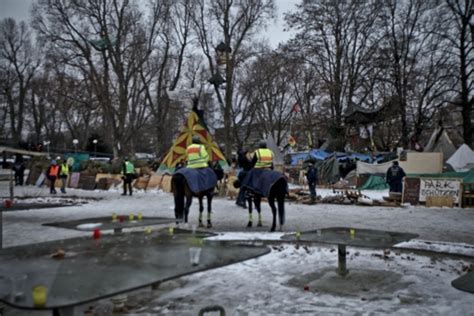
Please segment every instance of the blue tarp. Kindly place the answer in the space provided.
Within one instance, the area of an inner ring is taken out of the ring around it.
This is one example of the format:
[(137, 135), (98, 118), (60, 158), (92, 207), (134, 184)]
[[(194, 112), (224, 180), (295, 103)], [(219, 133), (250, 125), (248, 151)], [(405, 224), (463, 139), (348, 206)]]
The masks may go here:
[(355, 153), (351, 153), (349, 157), (350, 159), (354, 159), (365, 162), (372, 163), (373, 159), (372, 159), (371, 155), (365, 154)]
[[(373, 163), (374, 161), (373, 157), (369, 154), (360, 153), (330, 152), (323, 150), (315, 149), (307, 152), (297, 152), (289, 154), (291, 158), (291, 165), (296, 165), (300, 161), (305, 161), (309, 159), (318, 160), (322, 161), (334, 155), (338, 161), (351, 160), (357, 160), (369, 163)], [(376, 162), (382, 162), (385, 158), (383, 154), (377, 154), (375, 158)]]
[(305, 162), (304, 161), (309, 157), (309, 153), (307, 152), (299, 152), (295, 153), (291, 153), (289, 154), (291, 159), (291, 165), (297, 165), (299, 161)]
[(316, 149), (309, 152), (309, 156), (312, 158), (319, 160), (324, 160), (330, 156), (332, 154), (323, 150)]

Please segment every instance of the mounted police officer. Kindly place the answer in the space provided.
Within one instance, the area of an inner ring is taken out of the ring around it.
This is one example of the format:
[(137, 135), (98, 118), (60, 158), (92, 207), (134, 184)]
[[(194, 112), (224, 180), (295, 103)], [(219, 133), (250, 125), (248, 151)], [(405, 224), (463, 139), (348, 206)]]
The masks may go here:
[(254, 152), (254, 155), (252, 161), (253, 164), (255, 169), (272, 169), (273, 171), (273, 158), (274, 154), (271, 150), (267, 148), (267, 144), (266, 141), (262, 140), (259, 144), (259, 148)]
[(209, 167), (209, 155), (204, 145), (202, 145), (199, 136), (196, 135), (192, 137), (192, 144), (187, 147), (186, 152), (187, 168), (204, 168)]

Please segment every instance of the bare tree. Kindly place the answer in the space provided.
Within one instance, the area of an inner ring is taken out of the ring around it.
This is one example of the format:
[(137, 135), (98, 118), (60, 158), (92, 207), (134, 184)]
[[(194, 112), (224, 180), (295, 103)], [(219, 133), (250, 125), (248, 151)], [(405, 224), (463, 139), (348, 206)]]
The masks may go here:
[[(291, 136), (299, 136), (298, 139), (302, 138), (306, 139), (306, 143), (310, 148), (314, 148), (318, 147), (318, 140), (323, 138), (325, 132), (327, 132), (329, 125), (327, 121), (328, 114), (324, 113), (327, 102), (327, 97), (323, 90), (324, 84), (318, 77), (314, 69), (306, 64), (294, 62), (290, 64), (295, 66), (298, 73), (292, 82), (295, 93), (295, 103), (292, 110), (294, 114), (293, 120), (299, 124), (295, 124), (298, 128), (296, 134)], [(303, 135), (298, 135), (298, 132)]]
[(385, 89), (390, 94), (384, 97), (397, 101), (394, 105), (397, 109), (400, 122), (399, 143), (406, 148), (408, 147), (410, 134), (417, 139), (426, 125), (431, 123), (438, 109), (443, 105), (445, 96), (449, 89), (448, 82), (450, 64), (445, 49), (446, 43), (438, 33), (444, 28), (441, 20), (437, 19), (440, 8), (439, 4), (435, 2), (416, 0), (411, 0), (403, 2), (387, 0), (384, 6), (384, 12), (382, 18), (384, 38), (380, 43), (381, 56), (378, 64), (381, 74), (379, 78), (389, 86)]
[(3, 74), (1, 92), (7, 102), (11, 136), (14, 143), (18, 144), (21, 140), (25, 119), (25, 110), (27, 95), (29, 89), (34, 75), (40, 64), (40, 59), (35, 57), (35, 52), (31, 42), (27, 25), (23, 22), (17, 23), (11, 18), (7, 18), (0, 22), (0, 70)]
[(248, 58), (249, 46), (252, 40), (262, 27), (265, 27), (267, 20), (273, 17), (275, 12), (274, 4), (274, 0), (243, 0), (239, 1), (227, 0), (198, 0), (196, 6), (196, 13), (194, 18), (198, 39), (203, 52), (207, 59), (210, 71), (213, 76), (219, 72), (217, 65), (214, 59), (214, 52), (215, 48), (219, 42), (223, 42), (223, 51), (225, 55), (225, 75), (223, 76), (226, 83), (225, 88), (225, 95), (222, 101), (218, 85), (214, 86), (219, 99), (223, 116), (225, 147), (225, 156), (230, 157), (232, 149), (232, 113), (234, 94), (235, 73), (237, 68)]
[(292, 116), (292, 106), (295, 102), (294, 82), (296, 79), (295, 67), (285, 58), (277, 54), (261, 56), (254, 61), (247, 75), (245, 85), (247, 91), (251, 92), (248, 97), (251, 103), (251, 107), (255, 108), (257, 127), (261, 135), (267, 137), (271, 135), (279, 146), (286, 136), (289, 129)]
[(135, 4), (125, 0), (72, 2), (42, 0), (38, 2), (34, 12), (34, 25), (42, 39), (49, 42), (52, 50), (56, 52), (68, 66), (70, 70), (87, 77), (89, 81), (102, 111), (104, 126), (109, 132), (105, 133), (116, 157), (122, 153), (134, 151), (133, 136), (140, 131), (147, 119), (147, 109), (143, 92), (143, 82), (140, 70), (152, 52), (155, 44), (156, 23), (144, 23), (140, 9)]
[(454, 15), (452, 20), (454, 25), (455, 32), (449, 37), (451, 44), (455, 47), (457, 51), (454, 55), (458, 58), (457, 65), (457, 77), (455, 90), (458, 97), (456, 98), (455, 105), (461, 108), (464, 143), (474, 146), (474, 141), (472, 121), (472, 113), (474, 106), (474, 99), (473, 95), (474, 85), (474, 33), (474, 1), (470, 0), (446, 0), (446, 4)]
[(366, 81), (370, 79), (370, 73), (374, 71), (374, 66), (371, 61), (376, 50), (379, 35), (377, 21), (381, 5), (376, 1), (334, 1), (324, 0), (315, 2), (305, 1), (300, 4), (297, 11), (285, 17), (289, 27), (297, 30), (296, 37), (285, 46), (286, 51), (291, 53), (305, 62), (313, 68), (318, 79), (324, 84), (323, 89), (329, 100), (329, 108), (332, 138), (336, 140), (332, 149), (343, 149), (345, 130), (343, 123), (343, 115), (344, 111), (355, 104), (363, 105), (369, 92)]
[[(145, 102), (149, 105), (152, 116), (153, 128), (155, 132), (155, 151), (161, 156), (169, 147), (173, 137), (181, 122), (178, 118), (182, 104), (177, 100), (171, 100), (168, 92), (179, 90), (183, 87), (193, 87), (194, 83), (192, 79), (179, 85), (184, 75), (182, 70), (186, 68), (186, 60), (188, 60), (188, 70), (192, 68), (196, 60), (195, 56), (186, 55), (186, 49), (192, 39), (191, 29), (192, 25), (191, 15), (194, 9), (194, 1), (188, 0), (175, 1), (151, 2), (151, 14), (149, 23), (155, 24), (150, 29), (150, 39), (155, 42), (153, 52), (140, 69), (140, 72), (144, 87)], [(194, 73), (199, 69), (195, 69), (190, 72)]]

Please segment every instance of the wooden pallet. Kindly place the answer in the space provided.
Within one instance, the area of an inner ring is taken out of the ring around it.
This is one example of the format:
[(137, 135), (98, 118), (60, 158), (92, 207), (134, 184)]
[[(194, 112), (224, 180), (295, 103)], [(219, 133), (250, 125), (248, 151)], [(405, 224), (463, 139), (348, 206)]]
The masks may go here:
[(449, 196), (429, 196), (427, 197), (426, 198), (426, 206), (429, 207), (450, 207), (452, 208), (454, 204), (453, 197)]

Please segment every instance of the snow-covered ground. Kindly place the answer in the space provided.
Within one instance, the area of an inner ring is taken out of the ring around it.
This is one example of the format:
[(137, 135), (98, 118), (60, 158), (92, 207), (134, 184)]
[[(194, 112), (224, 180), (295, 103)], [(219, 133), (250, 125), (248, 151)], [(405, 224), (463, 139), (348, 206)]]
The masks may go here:
[[(147, 289), (129, 294), (131, 305), (128, 315), (197, 315), (201, 307), (218, 304), (224, 307), (227, 315), (298, 315), (302, 314), (371, 315), (381, 314), (414, 315), (472, 315), (473, 294), (457, 290), (450, 285), (451, 281), (473, 267), (474, 258), (473, 209), (452, 208), (392, 207), (319, 204), (305, 205), (288, 202), (286, 206), (286, 218), (285, 233), (329, 227), (342, 226), (416, 233), (420, 237), (390, 250), (347, 247), (347, 262), (350, 278), (343, 279), (333, 274), (337, 264), (337, 247), (332, 245), (297, 246), (285, 243), (275, 243), (283, 233), (267, 233), (272, 215), (267, 204), (263, 203), (263, 228), (246, 229), (248, 212), (226, 198), (215, 198), (213, 205), (213, 232), (219, 232), (218, 239), (257, 240), (273, 240), (271, 253), (255, 259), (165, 282), (156, 290)], [(65, 197), (95, 198), (82, 205), (23, 211), (10, 211), (3, 214), (3, 247), (88, 235), (91, 233), (40, 225), (44, 223), (93, 217), (110, 216), (114, 213), (126, 215), (139, 212), (146, 216), (172, 217), (174, 204), (170, 194), (159, 191), (135, 192), (133, 196), (121, 196), (119, 190), (99, 191), (88, 191), (69, 189), (67, 194), (51, 197), (47, 188), (15, 187), (15, 195), (21, 198), (32, 197), (34, 201), (53, 202)], [(388, 191), (364, 191), (365, 196), (381, 200)], [(195, 200), (190, 213), (190, 225), (197, 223), (197, 204)], [(0, 197), (8, 197), (8, 182), (0, 182)], [(7, 309), (7, 315), (34, 315), (33, 313)], [(95, 311), (106, 307), (110, 302), (102, 301), (95, 304)], [(335, 284), (340, 291), (327, 290), (324, 282)], [(317, 194), (324, 196), (333, 192), (320, 189)], [(429, 252), (412, 252), (408, 248), (429, 250)], [(464, 256), (449, 255), (445, 253), (460, 254)]]

